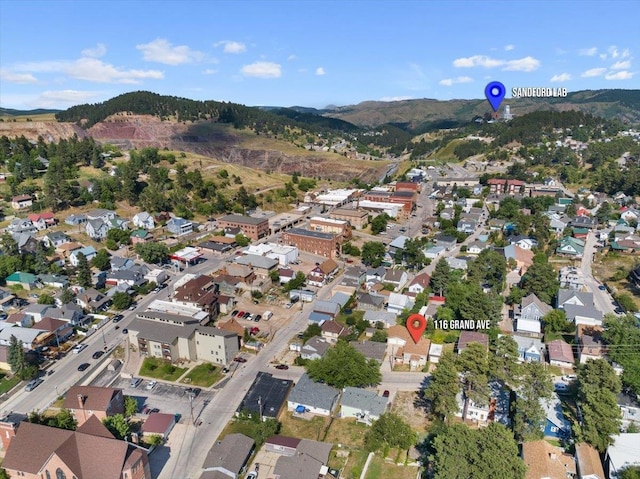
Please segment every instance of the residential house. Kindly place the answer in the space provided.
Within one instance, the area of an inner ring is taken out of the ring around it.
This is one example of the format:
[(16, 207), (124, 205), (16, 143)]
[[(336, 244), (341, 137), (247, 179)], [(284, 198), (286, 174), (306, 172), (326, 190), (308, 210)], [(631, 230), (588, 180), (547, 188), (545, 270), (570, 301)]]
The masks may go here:
[(255, 415), (263, 420), (268, 418), (277, 419), (285, 405), (293, 383), (293, 381), (273, 377), (272, 374), (260, 371), (256, 376), (236, 411), (236, 415), (242, 413), (246, 413), (251, 416)]
[(443, 349), (443, 345), (441, 344), (431, 343), (429, 350), (429, 355), (428, 359), (431, 363), (435, 364), (439, 363), (439, 359), (442, 357)]
[(398, 364), (409, 365), (412, 371), (422, 370), (427, 362), (430, 345), (430, 340), (424, 336), (420, 338), (417, 344), (411, 337), (406, 327), (400, 325), (396, 325), (388, 328), (388, 337), (387, 344), (392, 347), (392, 356), (394, 363)]
[(45, 212), (43, 213), (35, 213), (28, 215), (28, 220), (36, 227), (38, 231), (44, 230), (57, 224), (57, 221), (54, 216), (52, 212)]
[(152, 215), (146, 212), (140, 212), (133, 216), (132, 221), (133, 225), (137, 228), (145, 230), (151, 230), (155, 228), (155, 221)]
[(7, 227), (6, 230), (14, 235), (21, 233), (30, 234), (34, 234), (38, 232), (37, 228), (29, 219), (19, 218), (14, 218)]
[(605, 457), (605, 468), (609, 478), (615, 478), (621, 477), (622, 473), (626, 469), (632, 468), (640, 469), (640, 433), (621, 433), (613, 437), (613, 443), (607, 449)]
[(389, 296), (387, 307), (387, 311), (395, 313), (397, 315), (401, 314), (405, 309), (411, 309), (414, 303), (412, 298), (406, 295), (398, 293), (391, 292)]
[(469, 219), (460, 219), (457, 225), (457, 231), (462, 233), (471, 234), (477, 229), (477, 221), (476, 221)]
[(217, 323), (218, 327), (219, 328), (226, 331), (230, 331), (236, 333), (238, 337), (239, 343), (239, 349), (244, 345), (244, 339), (246, 328), (242, 325), (233, 317), (225, 322), (221, 322)]
[(21, 210), (29, 208), (33, 205), (33, 199), (31, 195), (26, 194), (24, 195), (20, 195), (14, 196), (11, 200), (11, 207), (16, 210)]
[(394, 313), (380, 310), (380, 311), (365, 310), (365, 313), (363, 319), (376, 327), (380, 324), (386, 329), (397, 324), (397, 317)]
[(132, 268), (135, 264), (133, 260), (129, 258), (125, 258), (117, 256), (111, 256), (110, 261), (111, 271), (119, 271), (128, 270)]
[(329, 279), (332, 275), (336, 273), (338, 269), (338, 265), (333, 259), (329, 258), (313, 268), (308, 274), (307, 277), (308, 284), (311, 286), (322, 287)]
[(567, 368), (573, 367), (575, 360), (572, 348), (569, 344), (560, 339), (556, 339), (547, 344), (547, 349), (549, 360), (549, 364), (552, 365)]
[(544, 410), (546, 417), (544, 427), (544, 433), (545, 437), (550, 437), (555, 439), (568, 440), (571, 436), (571, 423), (565, 416), (562, 409), (562, 404), (558, 395), (554, 392), (549, 400), (540, 399), (540, 403)]
[(85, 231), (88, 236), (92, 239), (99, 241), (107, 238), (108, 233), (109, 229), (109, 223), (105, 222), (101, 219), (94, 219), (86, 221)]
[(319, 313), (328, 315), (334, 318), (339, 314), (341, 308), (339, 304), (334, 302), (328, 301), (318, 300), (313, 303), (312, 307), (314, 312), (318, 312)]
[(93, 417), (74, 431), (25, 422), (2, 425), (8, 438), (3, 467), (8, 473), (10, 477), (71, 479), (75, 477), (82, 479), (89, 477), (99, 479), (120, 479), (124, 478), (141, 479), (152, 479), (146, 450), (122, 440), (117, 440), (97, 418)]
[(449, 266), (450, 269), (455, 270), (466, 271), (468, 267), (467, 259), (465, 258), (453, 257), (446, 257), (445, 260)]
[(305, 373), (300, 378), (291, 391), (287, 401), (289, 411), (303, 412), (304, 413), (309, 412), (313, 414), (324, 416), (330, 416), (337, 404), (339, 393), (337, 389), (322, 383), (315, 382)]
[(457, 344), (457, 351), (460, 355), (465, 348), (471, 343), (476, 342), (482, 344), (488, 352), (489, 346), (489, 338), (487, 334), (475, 331), (464, 330), (460, 334)]
[(563, 214), (553, 213), (549, 215), (550, 223), (549, 229), (554, 233), (558, 235), (562, 234), (569, 226), (571, 219), (567, 216)]
[[(358, 310), (373, 311), (380, 311), (384, 309), (385, 297), (380, 295), (366, 292), (357, 292), (356, 297), (358, 306), (357, 307)], [(395, 325), (395, 318), (394, 323)]]
[(115, 286), (125, 284), (129, 287), (141, 286), (147, 282), (146, 276), (150, 269), (145, 265), (135, 265), (128, 269), (115, 271), (111, 271), (107, 273), (106, 282), (107, 285)]
[(32, 290), (41, 287), (41, 284), (38, 279), (37, 276), (32, 274), (18, 271), (12, 274), (5, 278), (6, 285), (10, 287), (18, 285), (27, 290)]
[(484, 424), (491, 422), (497, 422), (506, 426), (510, 426), (510, 392), (501, 381), (493, 380), (488, 383), (489, 391), (489, 399), (485, 401), (476, 402), (467, 397), (462, 393), (458, 393), (456, 397), (458, 404), (458, 410), (454, 415), (465, 420), (470, 420), (475, 423)]
[(456, 247), (457, 241), (455, 237), (451, 236), (444, 235), (440, 234), (442, 235), (437, 235), (434, 239), (436, 246), (440, 246), (445, 248), (448, 252)]
[(567, 266), (560, 269), (559, 278), (560, 288), (564, 289), (581, 290), (584, 288), (585, 282), (584, 275), (581, 269), (571, 266)]
[(429, 288), (430, 282), (430, 276), (426, 273), (421, 273), (416, 275), (410, 283), (408, 289), (408, 291), (412, 293), (419, 294), (423, 292)]
[(124, 414), (124, 398), (122, 389), (116, 389), (107, 387), (87, 386), (72, 386), (68, 391), (63, 402), (62, 407), (69, 410), (73, 415), (79, 426), (85, 423), (92, 415), (102, 421), (108, 417), (118, 414)]
[(83, 308), (91, 312), (94, 312), (106, 310), (110, 305), (112, 301), (111, 298), (101, 293), (93, 288), (89, 288), (79, 293), (76, 297), (76, 303)]
[(570, 304), (584, 306), (594, 306), (593, 293), (589, 292), (585, 292), (572, 290), (560, 289), (558, 293), (556, 305), (557, 309), (564, 309), (566, 305)]
[(43, 274), (39, 274), (38, 279), (43, 285), (59, 289), (65, 288), (69, 286), (69, 282), (68, 277), (63, 275)]
[(566, 316), (568, 321), (576, 325), (584, 324), (585, 325), (594, 325), (598, 326), (602, 325), (603, 313), (595, 308), (595, 306), (587, 305), (586, 306), (570, 304), (565, 304), (563, 309), (565, 310)]
[(101, 220), (106, 223), (115, 218), (116, 218), (116, 212), (112, 210), (98, 208), (93, 210), (89, 211), (86, 215), (88, 221), (93, 220)]
[(279, 276), (279, 283), (282, 285), (286, 284), (294, 278), (296, 273), (293, 269), (282, 268), (278, 270)]
[(62, 245), (71, 242), (71, 238), (63, 232), (50, 232), (45, 235), (42, 240), (44, 244), (47, 248), (57, 248)]
[(47, 311), (53, 308), (49, 305), (41, 304), (33, 303), (35, 304), (31, 304), (20, 312), (21, 314), (28, 315), (31, 319), (33, 323), (38, 323), (47, 315)]
[(19, 252), (22, 254), (27, 253), (34, 254), (39, 250), (40, 243), (32, 234), (28, 233), (12, 233), (12, 236), (18, 247)]
[(327, 342), (335, 344), (339, 338), (347, 336), (349, 332), (347, 328), (341, 324), (335, 321), (331, 320), (327, 320), (322, 323), (321, 328), (321, 335)]
[(395, 288), (393, 290), (397, 292), (402, 290), (408, 280), (408, 276), (405, 270), (399, 269), (387, 269), (382, 279), (384, 283), (392, 284)]
[(76, 215), (73, 214), (65, 218), (65, 222), (67, 225), (74, 226), (78, 226), (87, 222), (88, 220), (86, 215), (82, 214)]
[(145, 243), (153, 241), (154, 237), (148, 230), (138, 229), (131, 232), (130, 237), (131, 244), (134, 246), (139, 243)]
[(255, 448), (255, 441), (249, 437), (239, 433), (232, 433), (227, 435), (220, 441), (216, 441), (208, 453), (203, 465), (204, 472), (200, 479), (214, 479), (214, 476), (204, 476), (209, 472), (220, 472), (220, 478), (239, 479), (245, 467)]
[(522, 457), (527, 468), (525, 479), (571, 479), (576, 477), (576, 466), (573, 456), (564, 452), (561, 448), (552, 445), (548, 442), (543, 440), (524, 442), (522, 445)]
[(343, 278), (341, 284), (351, 286), (358, 288), (366, 281), (366, 270), (359, 266), (353, 265), (346, 268), (343, 274)]
[(516, 269), (519, 271), (520, 275), (524, 275), (529, 267), (533, 264), (533, 259), (534, 255), (533, 251), (524, 249), (516, 245), (509, 245), (503, 248), (503, 253), (506, 260), (508, 261), (511, 259), (515, 261)]
[(576, 337), (578, 345), (578, 358), (580, 363), (583, 364), (590, 359), (595, 359), (604, 358), (606, 351), (606, 346), (602, 335), (603, 329), (597, 326), (581, 325), (583, 324), (577, 326), (576, 333)]
[(355, 349), (365, 356), (366, 359), (373, 359), (382, 365), (386, 352), (386, 343), (381, 342), (369, 341), (351, 341), (350, 345)]
[(314, 336), (307, 341), (301, 348), (301, 359), (314, 360), (319, 359), (323, 357), (327, 350), (331, 347), (331, 343), (325, 339), (317, 336)]
[(575, 446), (575, 453), (577, 468), (577, 475), (578, 479), (605, 479), (604, 469), (598, 452), (594, 447), (586, 443), (577, 443)]
[(78, 304), (68, 303), (61, 306), (62, 307), (51, 308), (46, 311), (46, 316), (66, 322), (72, 325), (80, 325), (86, 317), (81, 307)]
[(544, 362), (544, 346), (542, 342), (536, 338), (513, 335), (512, 337), (518, 346), (519, 362)]
[(69, 256), (69, 261), (74, 267), (78, 267), (79, 263), (79, 258), (81, 254), (85, 256), (86, 259), (89, 263), (96, 256), (97, 252), (93, 246), (88, 246), (72, 251)]
[(560, 241), (560, 242), (556, 248), (556, 254), (560, 255), (569, 256), (577, 258), (581, 258), (584, 253), (585, 244), (584, 240), (568, 236), (564, 236)]
[(340, 403), (340, 418), (356, 418), (358, 422), (362, 422), (369, 425), (376, 420), (385, 412), (388, 402), (388, 398), (380, 396), (374, 392), (368, 391), (364, 389), (352, 387), (346, 387), (343, 391), (342, 397)]
[(490, 230), (493, 231), (502, 231), (506, 225), (506, 221), (501, 219), (494, 219), (496, 218), (489, 220), (488, 225)]
[(538, 246), (537, 240), (533, 238), (522, 236), (510, 236), (509, 239), (510, 244), (513, 244), (521, 248), (526, 250), (530, 250)]
[(577, 216), (571, 219), (571, 228), (583, 228), (592, 229), (597, 227), (598, 222), (596, 218), (592, 218), (588, 216)]
[(470, 243), (467, 248), (467, 253), (473, 255), (478, 255), (487, 247), (486, 243), (484, 243), (479, 241), (475, 241), (471, 243)]
[(275, 436), (268, 439), (265, 445), (266, 452), (274, 452), (280, 454), (275, 464), (272, 474), (274, 478), (281, 479), (316, 479), (326, 476), (328, 471), (327, 465), (332, 447), (332, 444), (305, 439), (279, 436)]
[(432, 262), (436, 260), (445, 254), (446, 250), (444, 247), (440, 246), (434, 246), (423, 251), (425, 258), (431, 260)]
[(544, 303), (533, 293), (532, 293), (522, 299), (522, 303), (514, 308), (514, 318), (516, 322), (516, 330), (518, 333), (529, 334), (541, 334), (541, 319), (553, 309), (550, 306)]
[(617, 395), (617, 404), (621, 411), (622, 427), (626, 429), (633, 422), (636, 426), (640, 426), (640, 404), (638, 400), (638, 396), (630, 391), (628, 392), (622, 392)]
[(193, 224), (192, 222), (179, 217), (172, 217), (166, 224), (166, 229), (171, 233), (178, 236), (182, 236), (193, 232)]

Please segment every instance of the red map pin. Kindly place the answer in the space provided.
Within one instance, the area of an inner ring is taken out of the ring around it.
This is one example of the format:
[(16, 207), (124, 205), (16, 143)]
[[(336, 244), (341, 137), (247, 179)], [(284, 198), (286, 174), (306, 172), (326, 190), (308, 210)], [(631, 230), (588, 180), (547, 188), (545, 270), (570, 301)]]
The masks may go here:
[(409, 316), (406, 323), (406, 327), (409, 333), (416, 344), (418, 343), (427, 326), (427, 321), (425, 317), (421, 315), (416, 313)]

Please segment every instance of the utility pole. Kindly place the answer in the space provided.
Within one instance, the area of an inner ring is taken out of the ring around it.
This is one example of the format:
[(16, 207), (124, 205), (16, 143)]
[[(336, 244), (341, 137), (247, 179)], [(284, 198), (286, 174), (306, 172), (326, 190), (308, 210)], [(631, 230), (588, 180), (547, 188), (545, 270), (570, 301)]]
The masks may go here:
[(189, 392), (188, 395), (189, 395), (190, 409), (190, 419), (193, 425), (194, 424), (195, 426), (195, 421), (193, 413), (193, 402), (194, 394), (193, 392)]
[(260, 421), (263, 422), (263, 416), (262, 403), (261, 396), (259, 396), (258, 401), (260, 416)]

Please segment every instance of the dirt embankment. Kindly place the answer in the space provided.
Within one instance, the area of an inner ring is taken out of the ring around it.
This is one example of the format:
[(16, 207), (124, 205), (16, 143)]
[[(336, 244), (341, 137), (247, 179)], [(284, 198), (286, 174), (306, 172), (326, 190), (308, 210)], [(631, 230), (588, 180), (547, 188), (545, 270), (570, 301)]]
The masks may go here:
[(30, 141), (37, 141), (40, 136), (47, 142), (57, 142), (61, 139), (67, 139), (77, 135), (80, 139), (86, 137), (87, 133), (83, 129), (72, 123), (44, 122), (39, 121), (29, 122), (6, 122), (0, 122), (0, 136), (6, 136), (10, 138), (23, 136)]

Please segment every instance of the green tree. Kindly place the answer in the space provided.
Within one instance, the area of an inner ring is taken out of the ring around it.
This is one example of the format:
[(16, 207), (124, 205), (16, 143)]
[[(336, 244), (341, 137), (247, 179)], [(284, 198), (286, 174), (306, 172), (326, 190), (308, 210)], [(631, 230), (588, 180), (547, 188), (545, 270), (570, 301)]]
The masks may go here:
[(546, 414), (539, 400), (550, 400), (553, 393), (553, 385), (551, 376), (541, 363), (530, 362), (522, 365), (523, 374), (520, 383), (514, 408), (514, 432), (518, 441), (529, 441), (538, 439), (542, 439), (543, 434), (540, 427), (544, 422)]
[(125, 409), (124, 415), (128, 418), (134, 415), (138, 412), (138, 402), (135, 397), (129, 396), (124, 396), (124, 411)]
[(44, 274), (49, 273), (50, 263), (47, 257), (47, 252), (42, 243), (38, 243), (36, 251), (35, 258), (34, 270), (36, 274)]
[(574, 423), (574, 432), (578, 442), (586, 442), (590, 444), (601, 452), (605, 451), (607, 447), (613, 443), (613, 437), (619, 433), (621, 422), (621, 413), (617, 405), (616, 396), (621, 390), (621, 381), (610, 364), (604, 359), (595, 359), (579, 365), (577, 371), (577, 400), (582, 413), (582, 426)]
[(311, 361), (307, 366), (307, 372), (310, 378), (316, 381), (323, 381), (327, 384), (342, 389), (347, 386), (360, 387), (365, 387), (379, 384), (381, 380), (381, 375), (379, 365), (376, 360), (367, 360), (363, 354), (344, 341), (340, 341), (335, 347), (329, 349), (321, 359)]
[(508, 335), (501, 335), (493, 342), (492, 347), (494, 355), (491, 362), (491, 376), (513, 386), (516, 386), (521, 372), (521, 366), (519, 363), (519, 356), (518, 345), (514, 339)]
[(114, 309), (121, 310), (127, 309), (134, 302), (130, 295), (124, 292), (116, 292), (112, 298), (112, 306)]
[(626, 312), (633, 313), (639, 311), (632, 296), (628, 293), (615, 294), (614, 298)]
[(566, 332), (570, 331), (574, 326), (567, 320), (565, 311), (560, 309), (553, 309), (546, 314), (542, 319), (544, 327), (544, 331), (546, 334), (550, 334)]
[(617, 478), (620, 479), (640, 479), (640, 466), (636, 465), (631, 465), (623, 468), (621, 472), (618, 473)]
[(109, 431), (113, 434), (116, 439), (123, 440), (127, 438), (130, 432), (130, 425), (128, 421), (123, 414), (118, 414), (106, 417), (102, 422)]
[(141, 259), (147, 263), (154, 264), (161, 264), (167, 261), (169, 257), (169, 249), (164, 243), (152, 242), (147, 242), (145, 243), (140, 243), (136, 244), (135, 249), (136, 253), (141, 257)]
[(235, 236), (235, 240), (238, 246), (243, 247), (247, 247), (250, 243), (250, 239), (241, 233), (240, 233), (236, 235)]
[(74, 299), (74, 295), (72, 290), (67, 287), (65, 288), (64, 288), (60, 297), (60, 301), (64, 304), (71, 303)]
[(77, 274), (77, 280), (79, 285), (85, 288), (88, 288), (92, 286), (92, 277), (90, 267), (88, 261), (86, 257), (82, 252), (77, 255), (78, 259)]
[(430, 457), (434, 479), (455, 479), (459, 478), (488, 479), (500, 478), (521, 479), (525, 477), (526, 467), (518, 452), (518, 447), (511, 432), (501, 424), (493, 422), (487, 427), (475, 430), (469, 428), (463, 424), (455, 424), (450, 427), (446, 428), (433, 439), (433, 453)]
[(431, 290), (436, 294), (441, 295), (446, 295), (448, 286), (450, 281), (451, 270), (448, 264), (444, 258), (441, 258), (436, 264), (435, 268), (431, 276), (430, 283)]
[(608, 314), (604, 316), (603, 324), (605, 329), (603, 335), (604, 339), (609, 346), (608, 351), (609, 358), (623, 367), (623, 372), (621, 378), (623, 385), (632, 389), (636, 394), (640, 394), (640, 330), (637, 326), (637, 320), (634, 315), (617, 316), (612, 314)]
[(370, 267), (377, 268), (382, 264), (386, 250), (385, 245), (380, 242), (376, 242), (370, 241), (364, 243), (362, 247), (361, 254), (361, 259), (363, 264)]
[(8, 362), (11, 368), (12, 372), (22, 380), (31, 379), (35, 377), (38, 371), (38, 367), (29, 363), (27, 360), (26, 354), (24, 350), (24, 346), (22, 341), (17, 339), (14, 335), (11, 334), (8, 352)]
[(69, 409), (61, 409), (54, 418), (54, 424), (48, 424), (61, 429), (71, 430), (75, 430), (77, 426), (77, 422), (75, 418)]
[(41, 294), (38, 298), (38, 304), (51, 305), (55, 304), (55, 300), (54, 297), (48, 294)]
[[(543, 302), (550, 305), (553, 299), (557, 295), (559, 287), (557, 279), (557, 275), (552, 265), (548, 263), (544, 254), (535, 256), (534, 262), (527, 270), (520, 283), (520, 287), (524, 292), (525, 296), (533, 292)], [(544, 261), (536, 259), (541, 257), (544, 257)]]
[(365, 447), (370, 451), (378, 451), (390, 448), (396, 448), (406, 450), (417, 442), (417, 433), (399, 416), (390, 412), (386, 412), (381, 415), (377, 421), (375, 421), (365, 435)]
[(105, 271), (111, 268), (110, 260), (110, 256), (107, 250), (103, 248), (99, 250), (92, 260), (91, 262), (92, 266), (96, 268), (101, 271)]
[(321, 336), (322, 331), (320, 325), (316, 323), (311, 323), (307, 328), (303, 334), (301, 339), (305, 343), (311, 338), (315, 336)]
[(506, 277), (507, 268), (504, 256), (496, 251), (489, 249), (484, 249), (471, 264), (468, 271), (468, 279), (472, 282), (476, 282), (481, 285), (486, 286), (495, 292), (500, 293), (504, 288)]
[[(489, 399), (488, 381), (489, 367), (486, 348), (482, 344), (474, 342), (468, 345), (457, 358), (457, 369), (460, 371), (463, 384), (463, 394), (465, 398), (477, 403), (486, 403)], [(466, 406), (463, 415), (463, 420), (466, 416)]]
[(306, 275), (302, 272), (298, 270), (293, 278), (286, 283), (284, 287), (284, 291), (290, 291), (301, 288), (306, 282)]
[(430, 403), (430, 409), (433, 414), (441, 419), (449, 422), (454, 414), (458, 409), (458, 405), (456, 397), (461, 385), (458, 375), (458, 371), (454, 354), (447, 350), (440, 359), (424, 392), (424, 396)]
[(5, 469), (4, 468), (0, 468), (0, 479), (11, 479), (9, 475)]
[(372, 234), (376, 235), (383, 231), (385, 231), (387, 227), (389, 218), (387, 214), (383, 213), (375, 217), (371, 222), (371, 230)]

